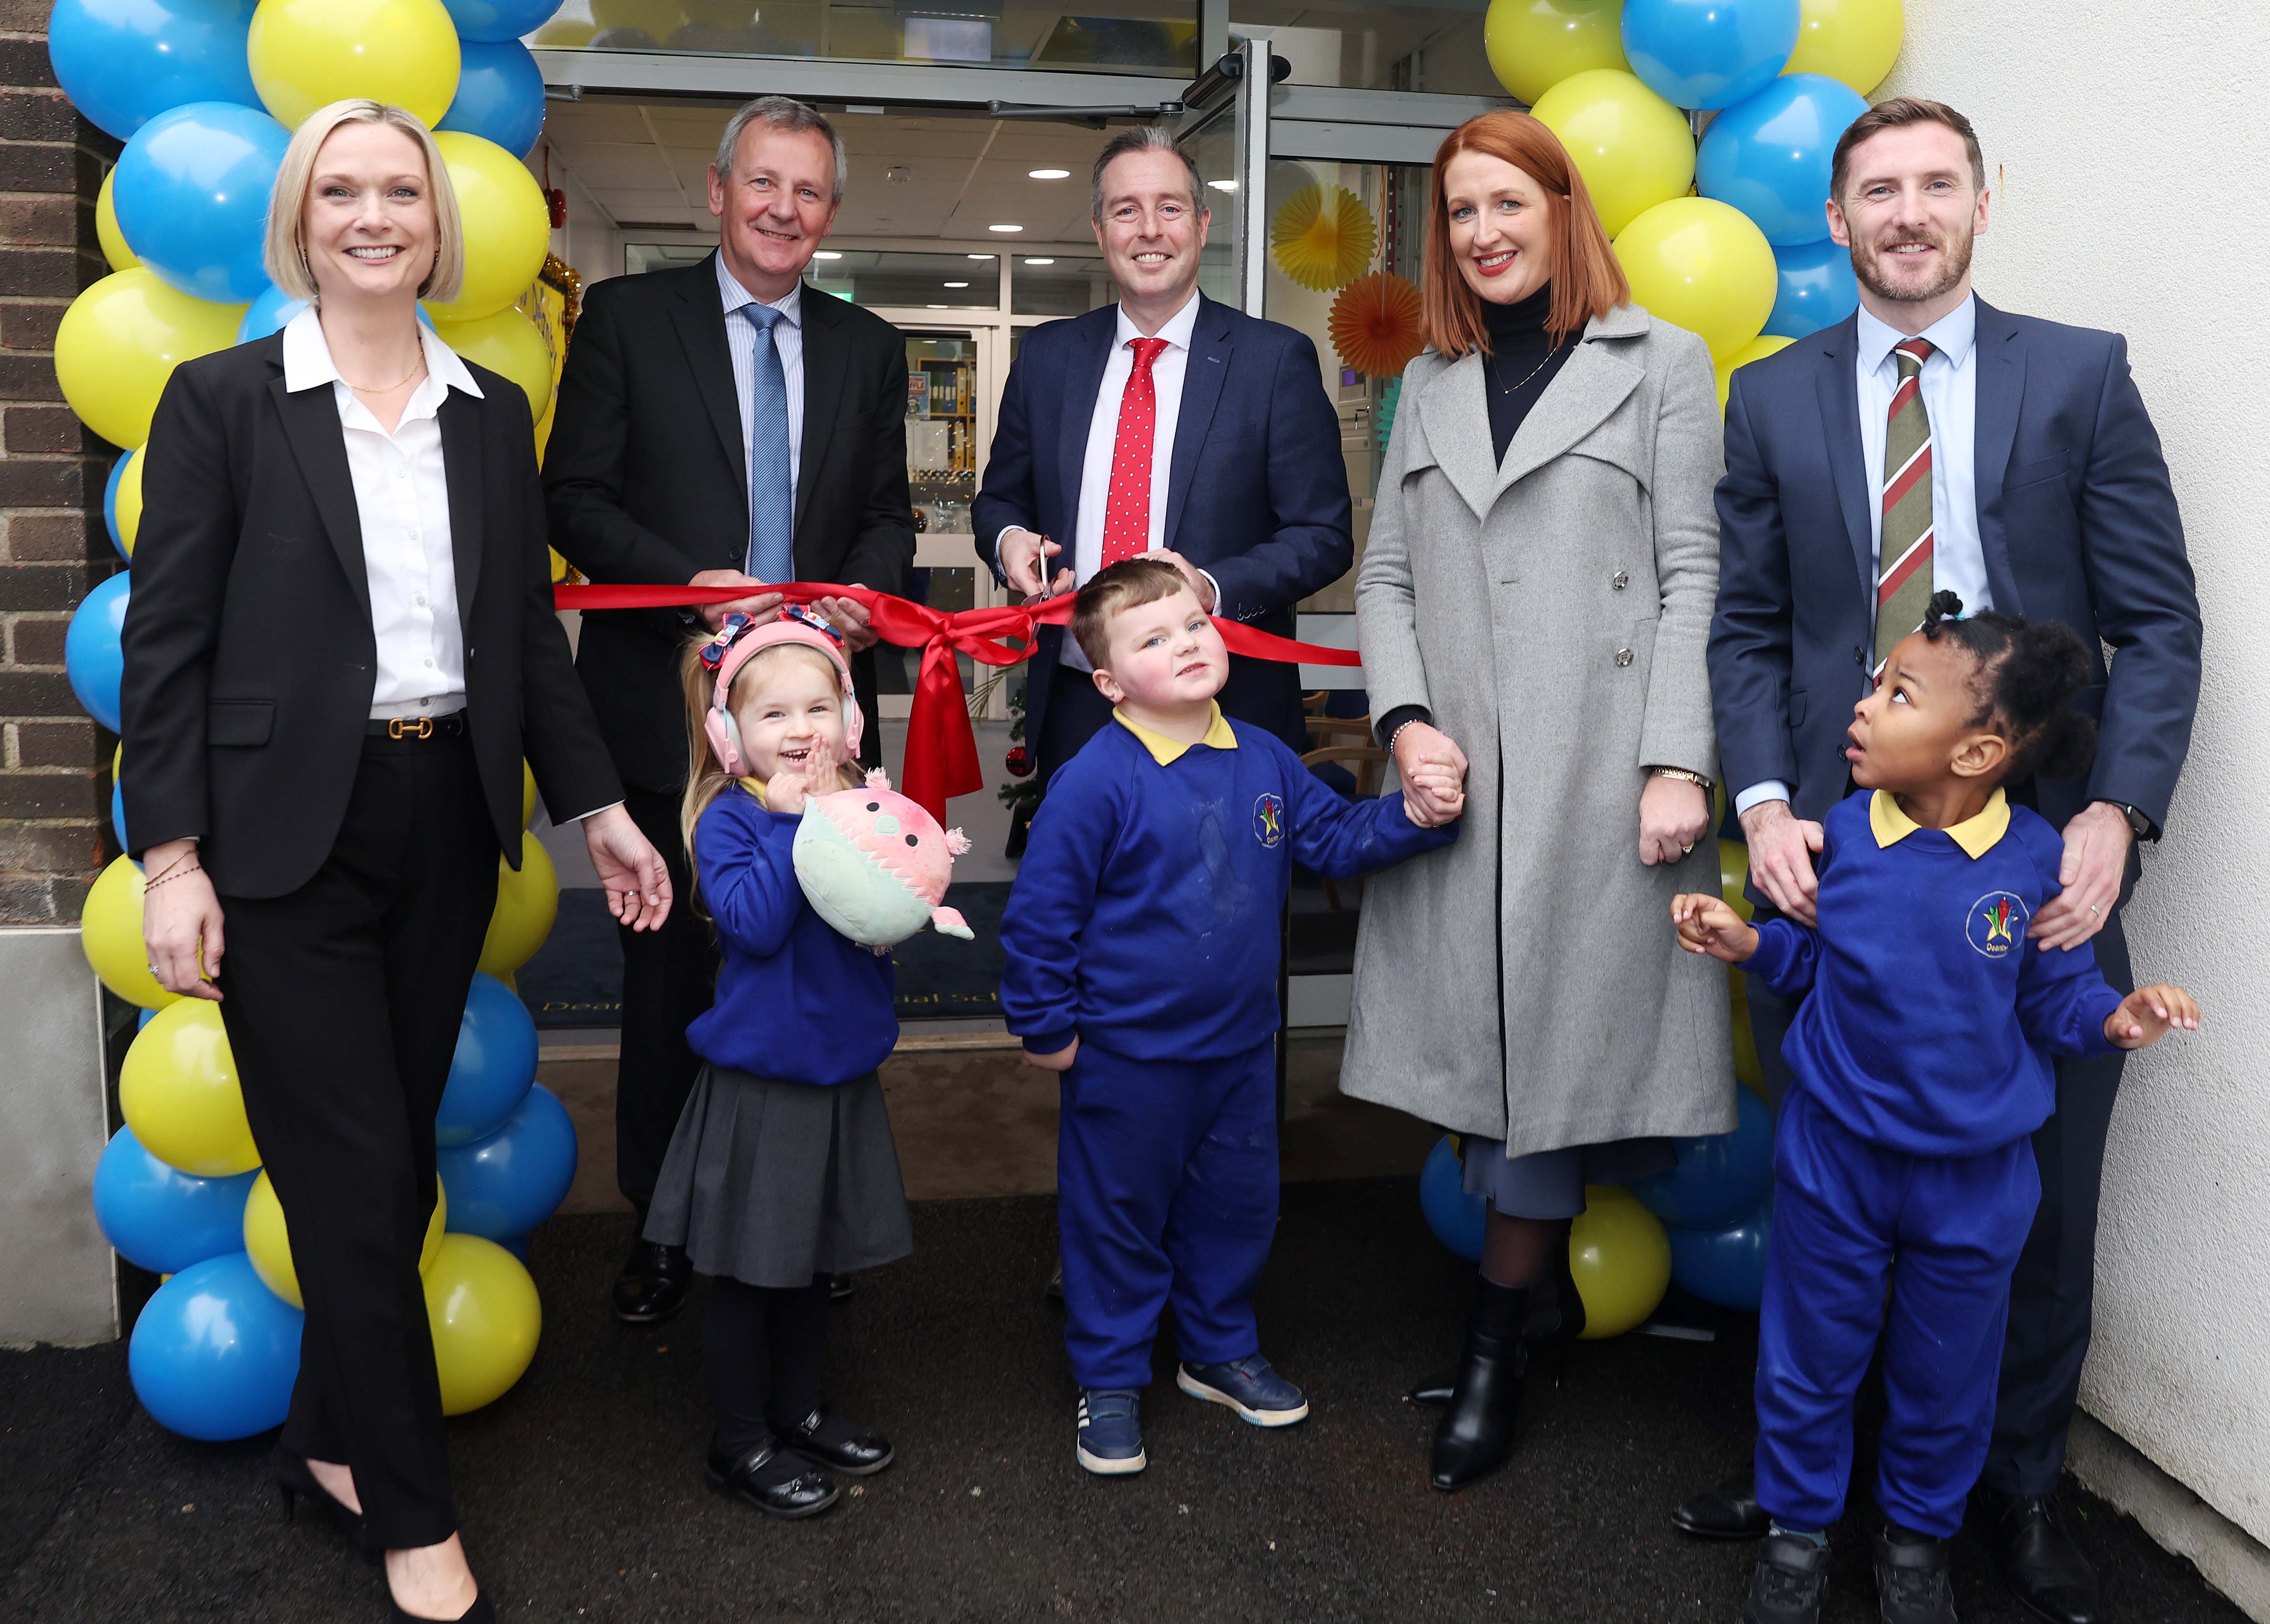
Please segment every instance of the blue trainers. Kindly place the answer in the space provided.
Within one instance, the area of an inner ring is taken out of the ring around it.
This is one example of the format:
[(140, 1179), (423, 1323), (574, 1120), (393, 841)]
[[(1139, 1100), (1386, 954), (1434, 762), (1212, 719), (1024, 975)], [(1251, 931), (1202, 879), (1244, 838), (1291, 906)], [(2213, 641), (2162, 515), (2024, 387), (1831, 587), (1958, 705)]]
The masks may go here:
[(1082, 1390), (1078, 1410), (1077, 1455), (1079, 1465), (1089, 1472), (1102, 1475), (1123, 1475), (1143, 1472), (1147, 1463), (1142, 1440), (1139, 1419), (1139, 1394), (1131, 1390)]
[(1270, 1428), (1290, 1425), (1307, 1418), (1309, 1407), (1302, 1390), (1275, 1372), (1266, 1359), (1257, 1353), (1231, 1363), (1178, 1364), (1176, 1384), (1187, 1395), (1232, 1408), (1245, 1422)]

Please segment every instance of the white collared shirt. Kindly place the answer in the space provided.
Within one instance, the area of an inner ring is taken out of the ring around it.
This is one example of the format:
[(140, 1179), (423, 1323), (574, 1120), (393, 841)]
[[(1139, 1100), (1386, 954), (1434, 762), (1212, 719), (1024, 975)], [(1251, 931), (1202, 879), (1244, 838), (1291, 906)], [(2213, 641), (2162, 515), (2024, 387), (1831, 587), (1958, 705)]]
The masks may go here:
[[(1931, 425), (1932, 460), (1932, 584), (1935, 590), (1953, 590), (1961, 597), (1966, 615), (1992, 607), (1979, 529), (1976, 493), (1977, 303), (1975, 294), (1918, 336), (1934, 346), (1918, 374), (1918, 385)], [(1862, 307), (1858, 309), (1856, 381), (1862, 449), (1869, 493), (1872, 561), (1880, 555), (1885, 456), (1890, 406), (1900, 380), (1895, 348), (1907, 337)], [(1737, 816), (1765, 800), (1790, 800), (1789, 786), (1779, 781), (1765, 781), (1740, 791), (1735, 799)], [(1871, 579), (1867, 597), (1873, 605), (1875, 582)]]
[(331, 358), (317, 312), (313, 308), (295, 316), (284, 330), (285, 388), (293, 394), (329, 384), (339, 414), (361, 534), (377, 655), (370, 718), (443, 715), (464, 708), (466, 683), (445, 467), (438, 412), (450, 388), (480, 398), (483, 393), (463, 362), (431, 329), (419, 325), (427, 371), (390, 434), (355, 396)]
[[(804, 285), (800, 281), (778, 301), (760, 301), (734, 278), (720, 252), (716, 260), (740, 419), (745, 499), (753, 441), (755, 332), (752, 322), (736, 315), (746, 305), (768, 303), (782, 315), (770, 331), (783, 368), (787, 419), (790, 510), (794, 513), (804, 430), (805, 381), (801, 326), (801, 303)], [(745, 547), (744, 567), (750, 562)]]

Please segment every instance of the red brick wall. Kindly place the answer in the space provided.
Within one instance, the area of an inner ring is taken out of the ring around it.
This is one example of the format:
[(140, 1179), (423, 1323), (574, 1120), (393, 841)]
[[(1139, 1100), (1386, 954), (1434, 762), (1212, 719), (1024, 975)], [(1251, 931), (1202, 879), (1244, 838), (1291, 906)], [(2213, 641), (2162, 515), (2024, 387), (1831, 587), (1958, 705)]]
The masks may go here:
[(118, 450), (82, 428), (63, 401), (51, 359), (56, 329), (72, 296), (107, 272), (96, 239), (93, 203), (118, 144), (78, 116), (55, 85), (45, 43), (51, 0), (0, 0), (0, 925), (77, 921), (87, 887), (115, 847), (108, 827), (109, 765), (114, 739), (80, 710), (64, 678), (63, 640), (71, 611), (89, 588), (121, 567), (100, 517), (104, 485)]

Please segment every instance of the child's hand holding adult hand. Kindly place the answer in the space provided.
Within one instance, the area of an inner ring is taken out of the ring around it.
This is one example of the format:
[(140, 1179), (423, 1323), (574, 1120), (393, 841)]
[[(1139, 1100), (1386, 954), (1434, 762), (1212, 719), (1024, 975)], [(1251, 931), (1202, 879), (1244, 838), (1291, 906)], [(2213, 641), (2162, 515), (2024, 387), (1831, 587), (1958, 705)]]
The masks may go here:
[(1076, 1058), (1080, 1044), (1076, 1034), (1072, 1042), (1065, 1048), (1051, 1054), (1036, 1054), (1028, 1049), (1023, 1051), (1024, 1064), (1043, 1070), (1060, 1073), (1070, 1069)]
[(2138, 989), (2105, 1019), (2104, 1030), (2108, 1040), (2121, 1049), (2138, 1049), (2152, 1045), (2170, 1030), (2196, 1031), (2200, 1026), (2200, 1008), (2192, 996), (2182, 988), (2168, 984), (2155, 984)]
[(1406, 815), (1413, 825), (1424, 828), (1442, 827), (1462, 817), (1465, 799), (1460, 773), (1448, 764), (1428, 762), (1416, 767), (1406, 781), (1403, 800)]
[(1673, 900), (1671, 913), (1683, 947), (1691, 953), (1704, 953), (1729, 963), (1743, 963), (1755, 953), (1760, 936), (1720, 897), (1705, 894), (1682, 894)]

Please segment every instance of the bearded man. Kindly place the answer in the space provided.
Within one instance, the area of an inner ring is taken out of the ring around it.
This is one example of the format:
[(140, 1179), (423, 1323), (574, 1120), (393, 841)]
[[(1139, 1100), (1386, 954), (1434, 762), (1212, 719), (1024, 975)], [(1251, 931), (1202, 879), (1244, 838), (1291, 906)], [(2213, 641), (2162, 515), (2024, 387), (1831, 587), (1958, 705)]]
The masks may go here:
[[(2186, 753), (2200, 679), (2200, 618), (2170, 475), (2118, 335), (2005, 314), (1973, 294), (1972, 242), (1987, 229), (1989, 201), (1980, 147), (1970, 121), (1944, 104), (1903, 97), (1872, 108), (1847, 129), (1836, 149), (1828, 218), (1835, 241), (1849, 248), (1862, 293), (1857, 315), (1734, 374), (1726, 419), (1720, 587), (1709, 661), (1724, 774), (1750, 845), (1751, 894), (1760, 911), (1813, 923), (1822, 814), (1849, 791), (1845, 728), (1891, 644), (1915, 628), (1934, 590), (1955, 590), (1966, 607), (2065, 622), (2113, 656), (2077, 703), (2100, 723), (2100, 749), (2087, 780), (2013, 784), (2010, 795), (2063, 828), (2062, 894), (2038, 910), (2028, 933), (2044, 950), (2092, 945), (2105, 977), (2125, 992), (2133, 986), (2119, 913), (2140, 872), (2139, 845), (2159, 839)], [(2057, 1522), (2053, 1504), (2089, 1333), (2101, 1162), (2122, 1062), (2118, 1057), (2058, 1062), (2056, 1112), (2033, 1138), (2042, 1201), (2015, 1275), (1982, 1499), (2010, 1585), (2030, 1613), (2054, 1624), (2090, 1624), (2102, 1617), (2093, 1571)], [(1682, 1503), (1673, 1521), (1701, 1537), (1772, 1539), (1764, 1554), (1789, 1570), (1778, 1602), (1754, 1592), (1744, 1619), (1795, 1618), (1824, 1562), (1769, 1525), (1746, 1473)], [(1777, 1102), (1790, 1079), (1779, 1050), (1794, 1009), (1753, 983), (1748, 1002), (1770, 1097)]]

